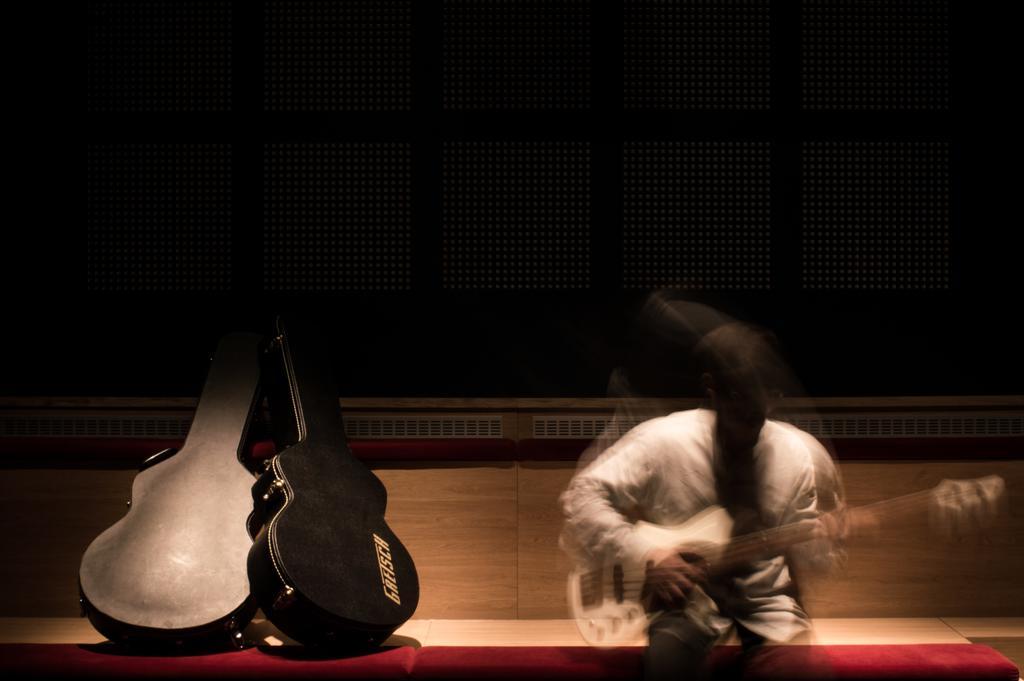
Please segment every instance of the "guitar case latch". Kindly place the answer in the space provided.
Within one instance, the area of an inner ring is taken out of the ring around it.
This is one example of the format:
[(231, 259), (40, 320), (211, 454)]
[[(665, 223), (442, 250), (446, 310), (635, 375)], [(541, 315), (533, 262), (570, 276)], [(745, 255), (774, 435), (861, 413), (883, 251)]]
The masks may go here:
[(295, 600), (295, 590), (289, 586), (285, 586), (278, 594), (275, 599), (272, 606), (274, 610), (279, 610), (289, 607)]

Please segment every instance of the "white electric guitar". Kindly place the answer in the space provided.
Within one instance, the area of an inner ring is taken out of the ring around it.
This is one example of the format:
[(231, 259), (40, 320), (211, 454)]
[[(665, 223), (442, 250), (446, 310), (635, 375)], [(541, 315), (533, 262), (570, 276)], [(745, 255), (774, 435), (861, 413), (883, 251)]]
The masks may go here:
[[(647, 628), (652, 616), (642, 598), (647, 566), (610, 560), (598, 565), (577, 566), (568, 577), (568, 604), (583, 638), (592, 645), (601, 647), (637, 644), (645, 641)], [(811, 539), (817, 535), (812, 523), (796, 523), (742, 536), (733, 536), (733, 519), (723, 507), (712, 506), (679, 526), (666, 527), (638, 521), (634, 530), (662, 547), (698, 555), (705, 560), (711, 577), (729, 572), (750, 561), (781, 554), (788, 547)], [(1005, 482), (997, 475), (971, 480), (947, 480), (932, 489), (847, 510), (843, 520), (852, 534), (857, 534), (857, 528), (877, 528), (883, 515), (926, 508), (936, 529), (947, 532), (956, 527), (985, 524), (995, 515), (998, 503), (1005, 491)], [(715, 609), (714, 603), (698, 586), (690, 594), (688, 608)]]

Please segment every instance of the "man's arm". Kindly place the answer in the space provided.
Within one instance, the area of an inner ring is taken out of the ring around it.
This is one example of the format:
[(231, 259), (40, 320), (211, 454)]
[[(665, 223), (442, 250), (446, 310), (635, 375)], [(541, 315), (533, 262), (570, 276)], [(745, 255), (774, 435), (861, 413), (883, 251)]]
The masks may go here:
[(609, 448), (589, 467), (575, 476), (560, 499), (565, 522), (560, 540), (561, 546), (577, 560), (601, 561), (610, 556), (623, 560), (638, 561), (654, 546), (637, 534), (634, 525), (636, 511), (643, 509), (650, 499), (653, 472), (647, 444), (642, 439), (631, 433)]
[(796, 576), (810, 572), (827, 572), (844, 565), (846, 561), (845, 540), (847, 533), (845, 497), (838, 472), (828, 452), (811, 436), (805, 434), (808, 458), (806, 468), (799, 473), (787, 517), (783, 518), (784, 523), (802, 522), (814, 525), (815, 538), (792, 547), (787, 553), (787, 562)]
[(642, 596), (648, 609), (680, 608), (684, 606), (693, 587), (707, 581), (707, 564), (697, 555), (683, 555), (671, 547), (664, 547), (635, 532), (635, 521), (650, 504), (660, 475), (657, 442), (631, 433), (606, 451), (592, 466), (576, 476), (560, 499), (566, 520), (560, 543), (574, 558), (587, 562), (602, 562), (610, 557), (637, 565), (647, 565)]

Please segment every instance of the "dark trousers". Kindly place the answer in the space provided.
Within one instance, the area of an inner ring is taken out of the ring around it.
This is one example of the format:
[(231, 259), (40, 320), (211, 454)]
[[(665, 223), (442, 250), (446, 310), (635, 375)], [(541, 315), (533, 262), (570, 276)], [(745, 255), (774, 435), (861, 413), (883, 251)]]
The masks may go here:
[(653, 623), (649, 629), (649, 642), (644, 654), (643, 663), (644, 681), (687, 681), (707, 678), (706, 660), (718, 636), (686, 617), (665, 614)]
[[(645, 681), (688, 681), (708, 678), (707, 658), (719, 635), (707, 626), (696, 622), (680, 613), (663, 615), (652, 624), (649, 630), (649, 643), (643, 657)], [(766, 640), (737, 623), (736, 628), (743, 650), (744, 660), (757, 654)]]
[[(708, 657), (718, 638), (715, 632), (706, 626), (695, 622), (681, 613), (664, 615), (655, 621), (649, 629), (649, 644), (644, 654), (644, 681), (681, 681), (709, 679)], [(750, 679), (800, 679), (819, 681), (835, 677), (830, 660), (821, 647), (805, 644), (789, 646), (765, 645), (767, 640), (736, 622), (735, 627), (742, 646), (742, 653), (737, 665), (725, 670), (723, 678)]]

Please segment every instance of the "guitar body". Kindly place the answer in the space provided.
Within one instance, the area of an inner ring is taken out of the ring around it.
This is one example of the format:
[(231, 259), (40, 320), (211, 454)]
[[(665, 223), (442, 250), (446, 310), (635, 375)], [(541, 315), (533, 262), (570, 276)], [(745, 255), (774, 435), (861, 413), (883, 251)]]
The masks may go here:
[(413, 559), (383, 519), (388, 498), (383, 484), (348, 448), (327, 352), (321, 338), (301, 327), (285, 328), (279, 319), (276, 338), (264, 353), (266, 385), (276, 443), (283, 449), (270, 462), (266, 472), (253, 487), (254, 510), (249, 524), (255, 539), (247, 561), (252, 593), (268, 618), (287, 635), (305, 644), (359, 647), (378, 645), (414, 613), (420, 592)]
[[(599, 565), (579, 566), (569, 574), (567, 592), (570, 611), (584, 640), (593, 646), (606, 647), (629, 645), (643, 642), (651, 619), (642, 602), (641, 593), (646, 573), (646, 565), (609, 560)], [(712, 506), (677, 527), (658, 526), (641, 521), (637, 523), (634, 530), (663, 548), (691, 547), (713, 565), (729, 542), (733, 531), (733, 519), (723, 507)], [(714, 609), (714, 602), (697, 586), (691, 594), (687, 608)]]
[(239, 454), (258, 395), (260, 335), (231, 334), (220, 341), (183, 449), (143, 468), (134, 480), (127, 515), (98, 536), (84, 552), (78, 576), (83, 610), (98, 631), (113, 641), (136, 643), (240, 643), (241, 631), (255, 613), (256, 603), (250, 596), (244, 565), (252, 543), (244, 522), (251, 508), (250, 490), (255, 477), (240, 462)]
[[(577, 567), (568, 577), (568, 603), (582, 637), (592, 645), (601, 647), (643, 643), (651, 617), (642, 603), (641, 593), (646, 576), (646, 566), (609, 560), (602, 564)], [(735, 537), (733, 518), (723, 507), (712, 506), (675, 528), (637, 522), (635, 530), (657, 547), (698, 554), (707, 561), (709, 575), (724, 574), (751, 561), (782, 553), (785, 548), (818, 538), (824, 527), (813, 521), (800, 521)], [(992, 475), (972, 480), (946, 480), (935, 488), (902, 496), (861, 507), (841, 510), (842, 520), (832, 524), (845, 527), (843, 536), (877, 535), (885, 511), (890, 521), (925, 508), (943, 533), (972, 524), (980, 526), (990, 522), (998, 511), (1005, 494), (1005, 483), (1001, 477)], [(716, 603), (696, 586), (690, 594), (687, 609), (700, 609), (702, 615), (717, 611)]]

